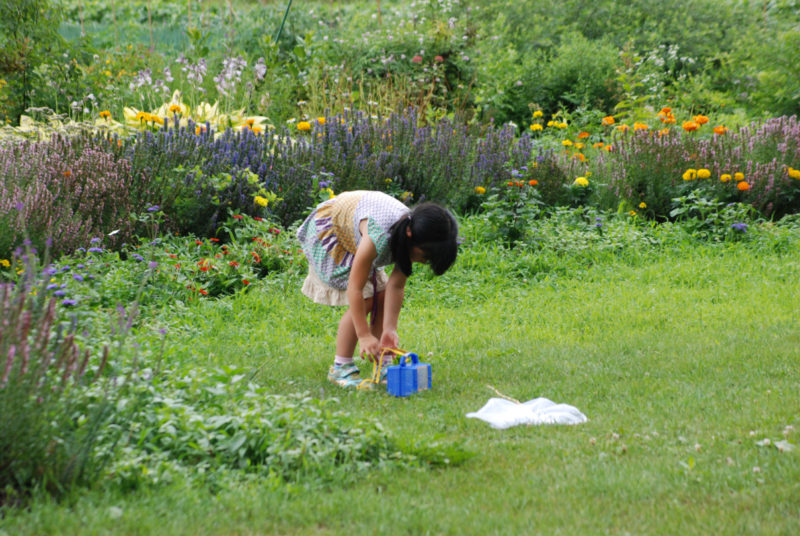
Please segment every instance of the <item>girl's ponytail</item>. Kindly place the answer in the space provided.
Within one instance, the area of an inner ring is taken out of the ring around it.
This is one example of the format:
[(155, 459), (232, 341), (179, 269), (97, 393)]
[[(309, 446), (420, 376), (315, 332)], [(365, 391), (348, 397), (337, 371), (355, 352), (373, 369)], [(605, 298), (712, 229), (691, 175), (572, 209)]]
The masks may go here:
[(407, 230), (411, 225), (411, 214), (395, 222), (390, 228), (389, 233), (389, 246), (391, 250), (393, 259), (398, 267), (406, 276), (410, 276), (412, 272), (412, 263), (410, 259), (411, 241), (407, 234)]

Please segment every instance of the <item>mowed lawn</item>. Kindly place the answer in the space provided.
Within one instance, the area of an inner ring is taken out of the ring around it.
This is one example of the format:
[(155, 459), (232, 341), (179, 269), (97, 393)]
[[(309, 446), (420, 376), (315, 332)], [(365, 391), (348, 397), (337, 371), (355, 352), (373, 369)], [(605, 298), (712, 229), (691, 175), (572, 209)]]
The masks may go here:
[[(173, 317), (167, 359), (196, 367), (231, 365), (252, 367), (258, 380), (280, 394), (307, 391), (313, 396), (339, 397), (342, 409), (359, 417), (377, 419), (402, 443), (452, 453), (453, 463), (426, 469), (375, 471), (347, 486), (266, 485), (259, 480), (214, 492), (179, 485), (129, 492), (94, 490), (58, 505), (37, 499), (28, 511), (12, 510), (0, 524), (2, 534), (800, 534), (800, 447), (800, 399), (800, 251), (778, 252), (735, 244), (680, 249), (637, 262), (607, 261), (557, 276), (498, 273), (490, 255), (467, 262), (440, 278), (413, 275), (399, 326), (402, 345), (433, 365), (433, 391), (399, 400), (382, 393), (343, 392), (325, 382), (339, 311), (313, 305), (300, 295), (298, 276), (267, 282), (245, 295), (214, 301)], [(502, 431), (464, 415), (481, 407), (494, 393), (488, 386), (522, 401), (541, 396), (578, 407), (590, 420), (579, 426), (517, 427)]]

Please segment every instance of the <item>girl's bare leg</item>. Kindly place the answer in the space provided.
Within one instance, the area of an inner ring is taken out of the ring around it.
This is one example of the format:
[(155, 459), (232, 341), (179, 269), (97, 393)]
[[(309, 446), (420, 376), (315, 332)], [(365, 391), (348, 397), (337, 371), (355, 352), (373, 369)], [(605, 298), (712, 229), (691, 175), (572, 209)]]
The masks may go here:
[[(351, 312), (349, 308), (343, 315), (339, 323), (336, 342), (336, 355), (343, 357), (352, 357), (358, 342), (358, 339), (352, 319)], [(371, 327), (372, 332), (379, 340), (382, 333), (383, 304), (384, 292), (378, 293), (378, 311), (376, 316), (376, 320)], [(372, 298), (365, 299), (365, 307), (369, 314), (372, 309)]]

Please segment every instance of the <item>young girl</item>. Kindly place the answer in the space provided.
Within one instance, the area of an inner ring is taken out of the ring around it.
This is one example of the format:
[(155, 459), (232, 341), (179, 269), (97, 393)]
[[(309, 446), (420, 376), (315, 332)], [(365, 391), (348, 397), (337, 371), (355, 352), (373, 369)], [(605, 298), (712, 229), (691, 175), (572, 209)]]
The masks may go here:
[[(297, 234), (309, 263), (309, 272), (301, 291), (314, 302), (333, 306), (350, 305), (339, 322), (334, 363), (329, 369), (328, 380), (342, 387), (359, 387), (362, 383), (353, 356), (356, 344), (360, 344), (361, 354), (375, 361), (384, 348), (396, 349), (399, 345), (397, 326), (407, 278), (411, 275), (413, 262), (429, 264), (436, 275), (441, 275), (454, 263), (457, 253), (457, 222), (447, 209), (432, 203), (424, 203), (411, 210), (393, 197), (377, 191), (353, 191), (343, 193), (318, 205), (299, 228)], [(388, 278), (383, 268), (392, 263), (396, 265)], [(371, 310), (371, 326), (367, 321), (367, 314)], [(383, 360), (390, 361), (389, 354)]]

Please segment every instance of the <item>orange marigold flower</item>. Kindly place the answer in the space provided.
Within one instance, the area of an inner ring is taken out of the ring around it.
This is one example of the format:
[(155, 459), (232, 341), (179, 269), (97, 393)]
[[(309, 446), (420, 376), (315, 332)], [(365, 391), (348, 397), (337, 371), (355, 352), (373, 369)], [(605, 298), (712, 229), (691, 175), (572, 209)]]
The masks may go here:
[(201, 125), (202, 126), (197, 126), (195, 130), (195, 134), (198, 136), (202, 133), (206, 131), (206, 127)]
[(302, 121), (297, 124), (297, 126), (298, 130), (303, 131), (307, 131), (311, 130), (311, 124), (306, 121)]
[(578, 134), (578, 139), (584, 139), (590, 137), (590, 133), (588, 132), (583, 131)]
[(738, 190), (742, 191), (746, 191), (750, 189), (750, 184), (744, 181), (740, 181), (737, 185)]
[(71, 171), (69, 170), (67, 170), (63, 172), (63, 175), (66, 177), (70, 177), (71, 175)]
[(601, 120), (601, 124), (607, 126), (612, 125), (616, 122), (613, 116), (606, 116)]
[(209, 238), (210, 241), (215, 242), (219, 242), (219, 239), (217, 238)]
[(693, 120), (699, 124), (700, 126), (709, 122), (709, 118), (706, 116), (700, 114), (693, 117)]
[(682, 124), (682, 127), (685, 131), (690, 132), (697, 130), (699, 128), (699, 124), (697, 122), (693, 121), (687, 121)]
[(242, 281), (243, 285), (245, 285), (246, 286), (250, 284), (250, 283), (247, 279), (243, 279)]
[(531, 179), (528, 184), (531, 186), (535, 186), (538, 185), (538, 181), (535, 179)]
[(235, 268), (241, 265), (236, 261), (231, 261), (227, 264), (230, 264), (228, 265)]
[(662, 116), (669, 115), (672, 113), (672, 109), (669, 107), (663, 107), (659, 113), (658, 112), (658, 116)]
[(196, 240), (195, 243), (197, 245), (202, 245), (203, 243), (202, 241), (198, 240)]
[(714, 134), (719, 135), (723, 135), (727, 133), (728, 132), (728, 128), (724, 126), (717, 126), (713, 128), (713, 130)]
[(604, 143), (602, 142), (596, 142), (591, 146), (596, 149), (598, 148), (602, 148), (604, 147)]
[(204, 295), (204, 296), (208, 294), (204, 289), (199, 289), (198, 292), (203, 295)]
[(635, 122), (633, 126), (634, 130), (648, 130), (649, 128), (649, 126), (643, 123)]
[(577, 159), (581, 161), (581, 162), (585, 162), (586, 158), (582, 153), (575, 153), (572, 157), (573, 159)]
[(623, 132), (627, 132), (628, 131), (630, 127), (628, 125), (622, 124), (618, 126), (617, 125), (616, 130)]
[(111, 118), (111, 114), (110, 111), (106, 110), (99, 112), (99, 116), (102, 118), (106, 118), (109, 119)]
[(509, 187), (514, 185), (513, 181), (508, 181), (507, 186), (509, 186)]

